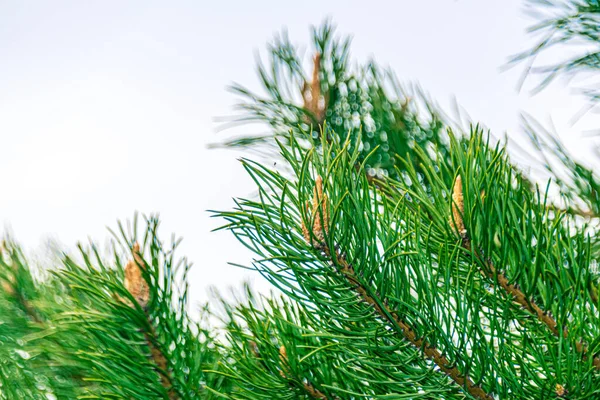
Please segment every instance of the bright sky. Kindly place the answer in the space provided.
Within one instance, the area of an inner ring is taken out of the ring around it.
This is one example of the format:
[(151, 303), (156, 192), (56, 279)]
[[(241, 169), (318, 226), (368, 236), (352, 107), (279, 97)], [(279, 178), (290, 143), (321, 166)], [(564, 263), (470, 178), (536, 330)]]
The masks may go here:
[(161, 213), (163, 238), (168, 239), (172, 231), (184, 238), (180, 252), (196, 264), (191, 275), (192, 303), (206, 299), (206, 289), (210, 284), (222, 288), (238, 285), (243, 277), (249, 277), (263, 290), (268, 287), (258, 276), (231, 266), (226, 262), (249, 263), (250, 255), (228, 232), (209, 233), (222, 222), (208, 217), (207, 209), (230, 209), (233, 196), (248, 196), (254, 189), (236, 159), (241, 153), (207, 149), (207, 144), (219, 141), (214, 117), (231, 115), (235, 98), (224, 88), (233, 81), (258, 89), (253, 56), (283, 27), (287, 27), (295, 43), (308, 44), (310, 26), (331, 15), (338, 26), (338, 32), (354, 35), (352, 55), (361, 62), (372, 56), (382, 65), (391, 67), (404, 82), (417, 82), (444, 106), (455, 96), (474, 121), (482, 121), (498, 135), (508, 131), (511, 135), (520, 132), (519, 113), (525, 110), (545, 123), (551, 117), (558, 132), (580, 147), (590, 147), (579, 138), (585, 122), (572, 126), (568, 123), (582, 102), (559, 84), (532, 98), (527, 92), (517, 93), (516, 86), (522, 68), (499, 72), (509, 56), (528, 47), (525, 29), (532, 21), (523, 15), (523, 0), (487, 1), (475, 0), (389, 1), (220, 1), (133, 1), (100, 1), (2, 2), (0, 3), (0, 162), (0, 220), (30, 252), (39, 251), (50, 238), (69, 248), (89, 237), (102, 242), (108, 237), (105, 227), (132, 216), (135, 211)]

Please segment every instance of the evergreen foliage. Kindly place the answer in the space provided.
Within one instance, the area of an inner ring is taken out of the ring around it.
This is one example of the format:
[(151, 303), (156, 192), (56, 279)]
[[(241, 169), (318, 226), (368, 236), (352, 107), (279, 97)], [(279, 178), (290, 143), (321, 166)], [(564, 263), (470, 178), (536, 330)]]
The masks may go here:
[[(194, 399), (202, 397), (205, 383), (218, 386), (223, 379), (218, 376), (206, 377), (203, 371), (213, 366), (221, 358), (210, 333), (189, 319), (186, 306), (187, 293), (186, 276), (189, 267), (185, 261), (174, 258), (175, 242), (166, 248), (157, 236), (158, 221), (154, 216), (146, 220), (146, 228), (138, 233), (136, 217), (129, 233), (119, 225), (122, 237), (113, 243), (114, 260), (108, 262), (94, 244), (87, 249), (81, 247), (80, 262), (65, 254), (62, 266), (53, 271), (53, 278), (37, 283), (29, 272), (29, 267), (14, 245), (10, 245), (3, 252), (2, 270), (11, 274), (4, 279), (1, 332), (2, 351), (8, 353), (2, 360), (0, 399), (72, 399), (76, 398), (119, 399)], [(129, 260), (126, 267), (122, 260)]]
[[(251, 161), (243, 162), (260, 190), (259, 200), (239, 200), (237, 210), (219, 214), (229, 221), (226, 226), (260, 257), (253, 263), (275, 286), (308, 309), (318, 326), (341, 341), (360, 339), (371, 361), (385, 360), (378, 370), (376, 382), (401, 380), (412, 384), (383, 391), (412, 398), (422, 393), (425, 398), (464, 398), (465, 392), (474, 398), (550, 398), (562, 386), (575, 398), (594, 397), (600, 389), (598, 378), (598, 302), (592, 293), (598, 279), (590, 271), (590, 246), (586, 233), (574, 233), (574, 220), (564, 213), (554, 214), (547, 210), (544, 192), (532, 192), (511, 166), (502, 147), (490, 147), (476, 127), (467, 142), (450, 136), (452, 158), (449, 171), (442, 171), (423, 149), (416, 148), (423, 174), (406, 164), (407, 178), (414, 182), (425, 180), (429, 189), (392, 180), (378, 181), (375, 191), (361, 168), (354, 168), (360, 152), (349, 150), (349, 141), (329, 144), (323, 140), (319, 150), (303, 151), (296, 141), (280, 149), (296, 174), (292, 180)], [(356, 373), (362, 382), (370, 382)]]
[[(235, 209), (212, 212), (255, 256), (251, 266), (273, 284), (278, 294), (258, 295), (246, 286), (234, 302), (215, 295), (198, 322), (191, 319), (187, 303), (189, 263), (175, 254), (179, 240), (161, 241), (156, 215), (117, 225), (109, 251), (101, 251), (94, 243), (79, 247), (79, 255), (65, 254), (46, 278), (40, 278), (14, 241), (6, 240), (0, 250), (0, 399), (480, 399), (600, 399), (600, 277), (597, 266), (600, 181), (591, 168), (575, 160), (560, 143), (529, 118), (525, 126), (544, 161), (550, 180), (539, 185), (519, 170), (504, 147), (476, 124), (467, 133), (456, 130), (419, 89), (404, 90), (393, 74), (372, 63), (350, 68), (349, 40), (336, 36), (330, 22), (314, 29), (309, 72), (285, 33), (274, 40), (268, 63), (257, 68), (265, 92), (259, 95), (235, 84), (241, 114), (229, 123), (263, 122), (272, 128), (268, 136), (232, 138), (225, 145), (276, 152), (282, 161), (277, 168), (245, 158), (240, 162), (256, 185), (256, 196), (236, 199)], [(596, 45), (596, 2), (544, 2), (538, 9), (560, 11), (535, 28), (551, 36), (519, 59), (534, 55), (556, 44), (580, 38)], [(571, 60), (557, 66), (545, 78), (544, 85), (558, 73), (596, 68), (589, 61)], [(551, 186), (558, 185), (560, 198), (553, 198)]]

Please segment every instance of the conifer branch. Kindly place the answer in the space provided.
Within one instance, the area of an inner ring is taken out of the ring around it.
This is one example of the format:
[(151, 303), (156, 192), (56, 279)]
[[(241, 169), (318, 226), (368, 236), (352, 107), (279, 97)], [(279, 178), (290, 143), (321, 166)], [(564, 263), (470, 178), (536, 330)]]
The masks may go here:
[(170, 376), (168, 374), (168, 363), (166, 358), (160, 348), (157, 347), (155, 343), (156, 333), (149, 319), (148, 322), (150, 327), (149, 332), (144, 332), (144, 336), (147, 344), (151, 352), (151, 357), (155, 364), (159, 373), (162, 385), (167, 391), (169, 400), (178, 400), (178, 396), (172, 384)]
[[(308, 231), (309, 236), (307, 240), (315, 249), (323, 252), (330, 260), (334, 267), (343, 275), (358, 294), (363, 302), (373, 307), (379, 317), (391, 324), (394, 329), (399, 330), (405, 340), (412, 344), (416, 349), (420, 350), (457, 384), (477, 399), (492, 400), (494, 398), (472, 381), (468, 375), (464, 375), (456, 366), (451, 367), (452, 363), (435, 347), (422, 338), (417, 337), (414, 329), (387, 306), (386, 302), (381, 302), (377, 296), (372, 294), (368, 288), (362, 284), (357, 276), (353, 267), (337, 249), (332, 252), (324, 237), (328, 232), (328, 227), (324, 222), (328, 222), (329, 212), (322, 186), (322, 178), (318, 175), (315, 184), (312, 215), (307, 217), (314, 218), (317, 211), (317, 217), (313, 223), (313, 229), (309, 230), (303, 223), (302, 230), (306, 240)], [(322, 228), (317, 232), (316, 227)]]
[[(454, 228), (454, 232), (462, 239), (463, 246), (468, 250), (474, 251), (476, 257), (483, 262), (485, 268), (480, 272), (485, 276), (496, 283), (524, 309), (537, 317), (537, 319), (546, 325), (553, 335), (559, 337), (560, 335), (558, 324), (550, 312), (543, 309), (532, 300), (534, 299), (529, 299), (517, 284), (511, 284), (509, 280), (502, 272), (498, 271), (491, 261), (482, 256), (481, 252), (473, 249), (472, 243), (464, 224), (464, 207), (463, 188), (461, 176), (457, 175), (454, 184), (451, 209), (451, 218), (450, 225)], [(575, 344), (576, 350), (586, 359), (588, 356), (588, 347), (579, 339)], [(600, 370), (600, 356), (593, 356), (593, 364), (596, 369)], [(568, 335), (568, 331), (567, 327), (563, 327), (562, 332), (565, 339)]]
[(418, 338), (414, 330), (411, 326), (400, 318), (397, 313), (389, 309), (385, 304), (381, 306), (377, 298), (369, 293), (365, 286), (361, 284), (357, 277), (351, 264), (342, 256), (336, 251), (332, 255), (326, 245), (323, 250), (332, 260), (334, 264), (339, 266), (342, 273), (359, 294), (362, 300), (366, 303), (374, 307), (379, 317), (392, 323), (393, 326), (399, 328), (404, 338), (416, 348), (420, 350), (457, 384), (465, 389), (474, 397), (480, 399), (492, 400), (494, 398), (488, 394), (479, 386), (474, 383), (467, 375), (463, 375), (457, 367), (449, 367), (451, 363), (437, 348), (421, 338)]
[[(150, 350), (151, 358), (155, 365), (161, 381), (162, 386), (166, 389), (170, 400), (178, 400), (178, 396), (172, 384), (171, 378), (168, 373), (168, 362), (163, 352), (157, 345), (157, 335), (148, 312), (147, 308), (150, 296), (150, 288), (143, 275), (143, 269), (145, 269), (145, 264), (141, 256), (139, 243), (135, 243), (132, 248), (133, 260), (129, 260), (125, 268), (125, 279), (124, 283), (125, 287), (143, 310), (146, 320), (146, 330), (143, 332), (145, 340)], [(129, 301), (125, 301), (129, 306), (134, 307)]]

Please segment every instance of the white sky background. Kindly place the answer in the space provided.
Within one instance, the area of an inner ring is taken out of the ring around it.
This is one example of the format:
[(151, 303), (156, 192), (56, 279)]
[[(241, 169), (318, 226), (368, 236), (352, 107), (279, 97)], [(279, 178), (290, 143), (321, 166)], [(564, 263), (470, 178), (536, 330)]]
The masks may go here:
[(130, 218), (135, 211), (161, 213), (163, 238), (168, 239), (172, 231), (184, 238), (180, 253), (194, 262), (190, 281), (192, 304), (205, 300), (209, 284), (222, 288), (239, 285), (243, 277), (250, 277), (260, 290), (269, 287), (258, 275), (227, 265), (228, 261), (248, 264), (251, 257), (229, 232), (209, 233), (222, 222), (208, 217), (207, 209), (230, 209), (233, 196), (249, 196), (254, 188), (236, 159), (241, 153), (207, 149), (207, 144), (222, 140), (213, 117), (232, 115), (235, 98), (224, 88), (233, 81), (258, 89), (254, 55), (284, 26), (296, 44), (309, 44), (309, 24), (318, 24), (327, 16), (333, 17), (339, 33), (353, 34), (352, 58), (363, 63), (370, 56), (396, 71), (402, 81), (417, 82), (444, 107), (454, 95), (473, 120), (485, 123), (497, 136), (507, 131), (512, 137), (520, 132), (519, 112), (526, 111), (545, 123), (551, 117), (558, 132), (579, 148), (590, 147), (590, 141), (582, 141), (580, 133), (597, 118), (592, 115), (572, 127), (568, 122), (583, 103), (562, 85), (556, 85), (534, 97), (515, 89), (522, 67), (500, 73), (499, 69), (510, 55), (525, 49), (530, 41), (524, 30), (532, 21), (522, 13), (524, 0), (486, 1), (479, 0), (393, 1), (315, 1), (130, 2), (106, 1), (1, 2), (0, 12), (0, 220), (30, 252), (40, 251), (49, 238), (69, 247), (90, 237), (103, 243), (108, 236), (105, 226), (115, 227), (116, 220)]

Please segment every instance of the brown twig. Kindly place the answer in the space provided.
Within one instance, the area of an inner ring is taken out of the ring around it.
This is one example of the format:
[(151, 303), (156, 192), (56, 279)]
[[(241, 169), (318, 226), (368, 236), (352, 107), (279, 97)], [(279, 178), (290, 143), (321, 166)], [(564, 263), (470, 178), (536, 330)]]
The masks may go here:
[(464, 388), (473, 396), (479, 399), (493, 400), (493, 398), (471, 380), (467, 375), (463, 375), (457, 367), (449, 367), (451, 363), (437, 348), (421, 338), (418, 338), (415, 332), (410, 325), (401, 319), (398, 314), (392, 311), (385, 305), (381, 306), (374, 296), (370, 295), (366, 288), (362, 285), (356, 277), (353, 267), (337, 252), (333, 255), (330, 254), (326, 245), (324, 250), (340, 268), (340, 270), (358, 292), (362, 300), (373, 307), (382, 319), (387, 320), (400, 329), (405, 339), (418, 349), (422, 350), (427, 357), (433, 361), (445, 373), (460, 386)]
[(170, 376), (168, 374), (168, 363), (166, 358), (161, 349), (155, 345), (156, 332), (148, 320), (148, 322), (150, 327), (149, 332), (144, 332), (144, 336), (151, 353), (151, 357), (155, 364), (160, 377), (162, 386), (167, 390), (169, 400), (176, 400), (179, 398), (172, 384)]
[[(379, 317), (391, 324), (393, 328), (400, 331), (404, 339), (411, 343), (414, 347), (420, 350), (457, 384), (475, 398), (485, 400), (493, 400), (493, 397), (488, 394), (479, 386), (474, 383), (467, 375), (463, 375), (456, 366), (451, 367), (452, 363), (434, 346), (416, 335), (414, 329), (395, 312), (391, 310), (365, 287), (356, 276), (353, 266), (336, 250), (332, 252), (324, 239), (325, 235), (328, 231), (329, 216), (328, 205), (325, 200), (327, 199), (323, 192), (321, 177), (317, 177), (314, 191), (312, 216), (315, 220), (310, 230), (302, 223), (302, 228), (305, 238), (309, 235), (307, 242), (317, 249), (323, 252), (357, 292), (362, 301), (373, 307)], [(315, 231), (315, 227), (319, 227), (321, 231)]]

